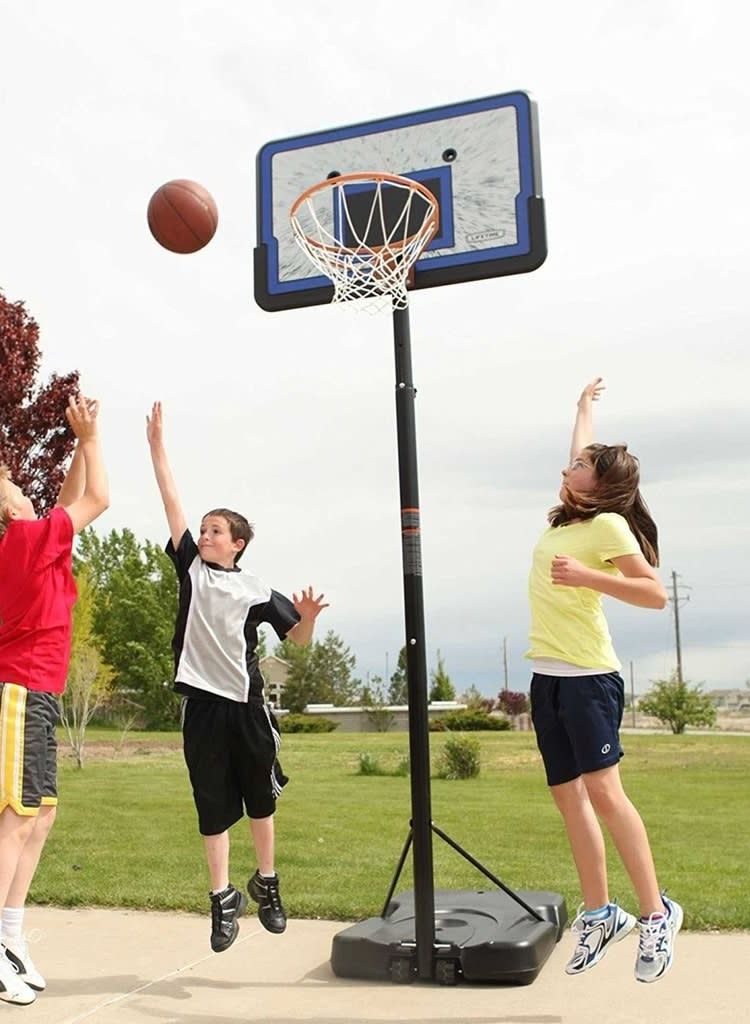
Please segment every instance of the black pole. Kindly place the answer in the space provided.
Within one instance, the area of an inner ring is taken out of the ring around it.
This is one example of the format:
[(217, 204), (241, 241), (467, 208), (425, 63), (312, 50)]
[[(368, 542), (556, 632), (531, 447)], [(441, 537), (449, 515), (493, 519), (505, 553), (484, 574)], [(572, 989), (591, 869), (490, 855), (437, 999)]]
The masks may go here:
[(408, 309), (394, 309), (393, 316), (396, 380), (396, 403), (401, 519), (409, 716), (410, 769), (412, 813), (416, 948), (418, 978), (431, 981), (433, 975), (434, 927), (434, 892), (430, 792), (427, 673), (423, 593), (415, 418), (415, 389), (413, 383)]

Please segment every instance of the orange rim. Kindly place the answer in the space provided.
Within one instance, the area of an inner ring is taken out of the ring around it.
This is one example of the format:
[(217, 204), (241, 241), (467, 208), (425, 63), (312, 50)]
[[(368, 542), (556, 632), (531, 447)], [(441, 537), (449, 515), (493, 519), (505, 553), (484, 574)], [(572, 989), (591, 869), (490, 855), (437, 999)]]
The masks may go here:
[[(314, 195), (323, 191), (357, 181), (362, 182), (384, 182), (399, 185), (419, 194), (428, 204), (429, 210), (422, 227), (426, 224), (430, 227), (425, 239), (425, 246), (437, 232), (439, 211), (437, 199), (425, 186), (415, 180), (385, 172), (355, 172), (326, 179), (308, 188), (300, 194), (290, 209), (290, 218), (294, 220), (301, 206)], [(309, 245), (321, 250), (332, 253), (347, 252), (355, 256), (370, 253), (378, 254), (387, 245), (350, 247), (342, 245), (331, 246), (316, 240), (300, 229), (300, 233)], [(388, 244), (387, 248), (396, 251), (403, 249), (420, 233), (421, 229), (402, 240)]]

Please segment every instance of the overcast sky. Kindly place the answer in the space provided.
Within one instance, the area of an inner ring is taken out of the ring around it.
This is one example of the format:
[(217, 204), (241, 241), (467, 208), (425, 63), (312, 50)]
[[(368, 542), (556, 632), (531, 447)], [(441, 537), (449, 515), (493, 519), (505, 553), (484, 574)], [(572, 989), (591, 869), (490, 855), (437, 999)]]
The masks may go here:
[[(548, 262), (533, 274), (419, 292), (411, 300), (411, 324), (417, 407), (428, 661), (434, 667), (438, 647), (456, 684), (495, 693), (503, 683), (502, 644), (508, 638), (511, 689), (528, 687), (526, 582), (531, 550), (555, 499), (578, 394), (592, 375), (604, 375), (609, 389), (597, 412), (597, 441), (626, 441), (642, 463), (643, 491), (660, 529), (663, 578), (680, 573), (683, 661), (686, 678), (712, 687), (741, 686), (750, 678), (750, 456), (748, 305), (750, 87), (745, 50), (750, 18), (741, 4), (642, 0), (519, 4), (514, 0), (318, 5), (292, 0), (262, 8), (240, 0), (132, 0), (124, 6), (88, 0), (0, 2), (0, 100), (2, 117), (0, 284), (9, 300), (23, 299), (40, 325), (45, 374), (79, 369), (85, 391), (99, 398), (113, 503), (97, 529), (130, 528), (142, 539), (164, 540), (165, 526), (144, 437), (145, 415), (155, 397), (164, 401), (168, 450), (191, 525), (216, 504), (237, 508), (256, 523), (257, 537), (242, 565), (286, 593), (312, 582), (331, 602), (318, 627), (338, 631), (356, 656), (359, 675), (392, 672), (403, 633), (391, 320), (327, 308), (264, 314), (252, 298), (252, 252), (255, 242), (255, 154), (269, 140), (520, 89), (529, 89), (538, 103), (549, 244)], [(214, 241), (196, 256), (178, 256), (159, 249), (145, 226), (147, 201), (158, 184), (178, 176), (198, 180), (215, 196), (221, 221)], [(675, 667), (673, 616), (606, 602), (626, 680), (632, 660), (637, 691)]]

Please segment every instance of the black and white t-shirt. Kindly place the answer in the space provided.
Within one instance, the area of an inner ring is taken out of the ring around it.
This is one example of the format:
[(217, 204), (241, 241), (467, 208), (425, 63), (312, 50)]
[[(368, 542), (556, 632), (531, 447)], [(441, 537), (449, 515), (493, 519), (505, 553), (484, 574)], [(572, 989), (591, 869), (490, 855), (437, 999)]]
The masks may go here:
[(170, 540), (165, 550), (175, 566), (180, 584), (178, 613), (172, 647), (175, 658), (175, 690), (187, 696), (243, 702), (262, 700), (263, 678), (258, 666), (256, 650), (258, 640), (257, 627), (262, 623), (270, 624), (281, 641), (300, 618), (289, 599), (269, 587), (261, 580), (237, 567), (228, 569), (202, 559), (191, 533), (186, 530), (176, 550)]

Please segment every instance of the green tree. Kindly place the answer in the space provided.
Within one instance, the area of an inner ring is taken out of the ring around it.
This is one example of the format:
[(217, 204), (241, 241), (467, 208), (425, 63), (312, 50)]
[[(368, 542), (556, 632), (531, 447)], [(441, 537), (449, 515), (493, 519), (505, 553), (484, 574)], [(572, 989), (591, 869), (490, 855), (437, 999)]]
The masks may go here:
[(177, 606), (177, 580), (172, 563), (160, 547), (148, 541), (141, 544), (130, 530), (113, 531), (103, 539), (91, 529), (82, 532), (76, 561), (77, 570), (84, 566), (89, 569), (96, 593), (92, 627), (100, 640), (105, 661), (114, 669), (113, 685), (118, 692), (143, 707), (147, 728), (170, 728), (178, 723), (179, 697), (172, 690), (174, 671), (171, 643)]
[(642, 713), (656, 718), (670, 727), (673, 734), (683, 734), (687, 725), (700, 726), (712, 726), (716, 719), (716, 709), (710, 697), (702, 693), (700, 685), (689, 686), (687, 681), (680, 681), (674, 671), (669, 680), (656, 680), (651, 690), (639, 701), (638, 708)]
[(308, 677), (308, 667), (310, 660), (312, 645), (301, 647), (288, 640), (283, 640), (274, 650), (275, 655), (287, 662), (289, 666), (286, 680), (284, 684), (282, 700), (284, 708), (294, 714), (301, 714), (308, 703), (326, 703), (316, 692), (313, 697), (314, 689), (312, 679)]
[(328, 631), (323, 641), (314, 641), (306, 647), (300, 647), (289, 640), (284, 641), (275, 648), (275, 654), (289, 663), (290, 669), (284, 688), (284, 705), (290, 712), (301, 713), (308, 703), (331, 703), (341, 707), (355, 705), (360, 689), (360, 683), (352, 674), (357, 660), (340, 637), (332, 631)]
[(407, 659), (406, 647), (404, 645), (400, 650), (396, 669), (390, 678), (388, 693), (388, 700), (391, 705), (408, 705)]
[(79, 769), (83, 767), (86, 729), (95, 712), (110, 698), (114, 673), (112, 668), (104, 662), (93, 627), (95, 593), (90, 571), (84, 566), (77, 575), (78, 598), (73, 610), (71, 652), (65, 691), (61, 699), (61, 721), (64, 727)]
[(460, 701), (465, 704), (470, 711), (486, 710), (487, 699), (473, 683), (460, 696)]
[(376, 675), (371, 678), (370, 683), (361, 685), (359, 700), (361, 704), (367, 711), (367, 717), (376, 732), (387, 732), (395, 725), (396, 717), (388, 708), (388, 702), (382, 677)]
[(436, 701), (450, 701), (455, 699), (455, 689), (445, 668), (444, 660), (438, 649), (437, 656), (437, 668), (432, 671), (431, 678), (431, 685), (429, 693), (429, 699), (431, 702)]
[(262, 627), (257, 630), (258, 640), (256, 648), (256, 654), (259, 661), (266, 656), (268, 652), (267, 645), (267, 638), (265, 630)]

